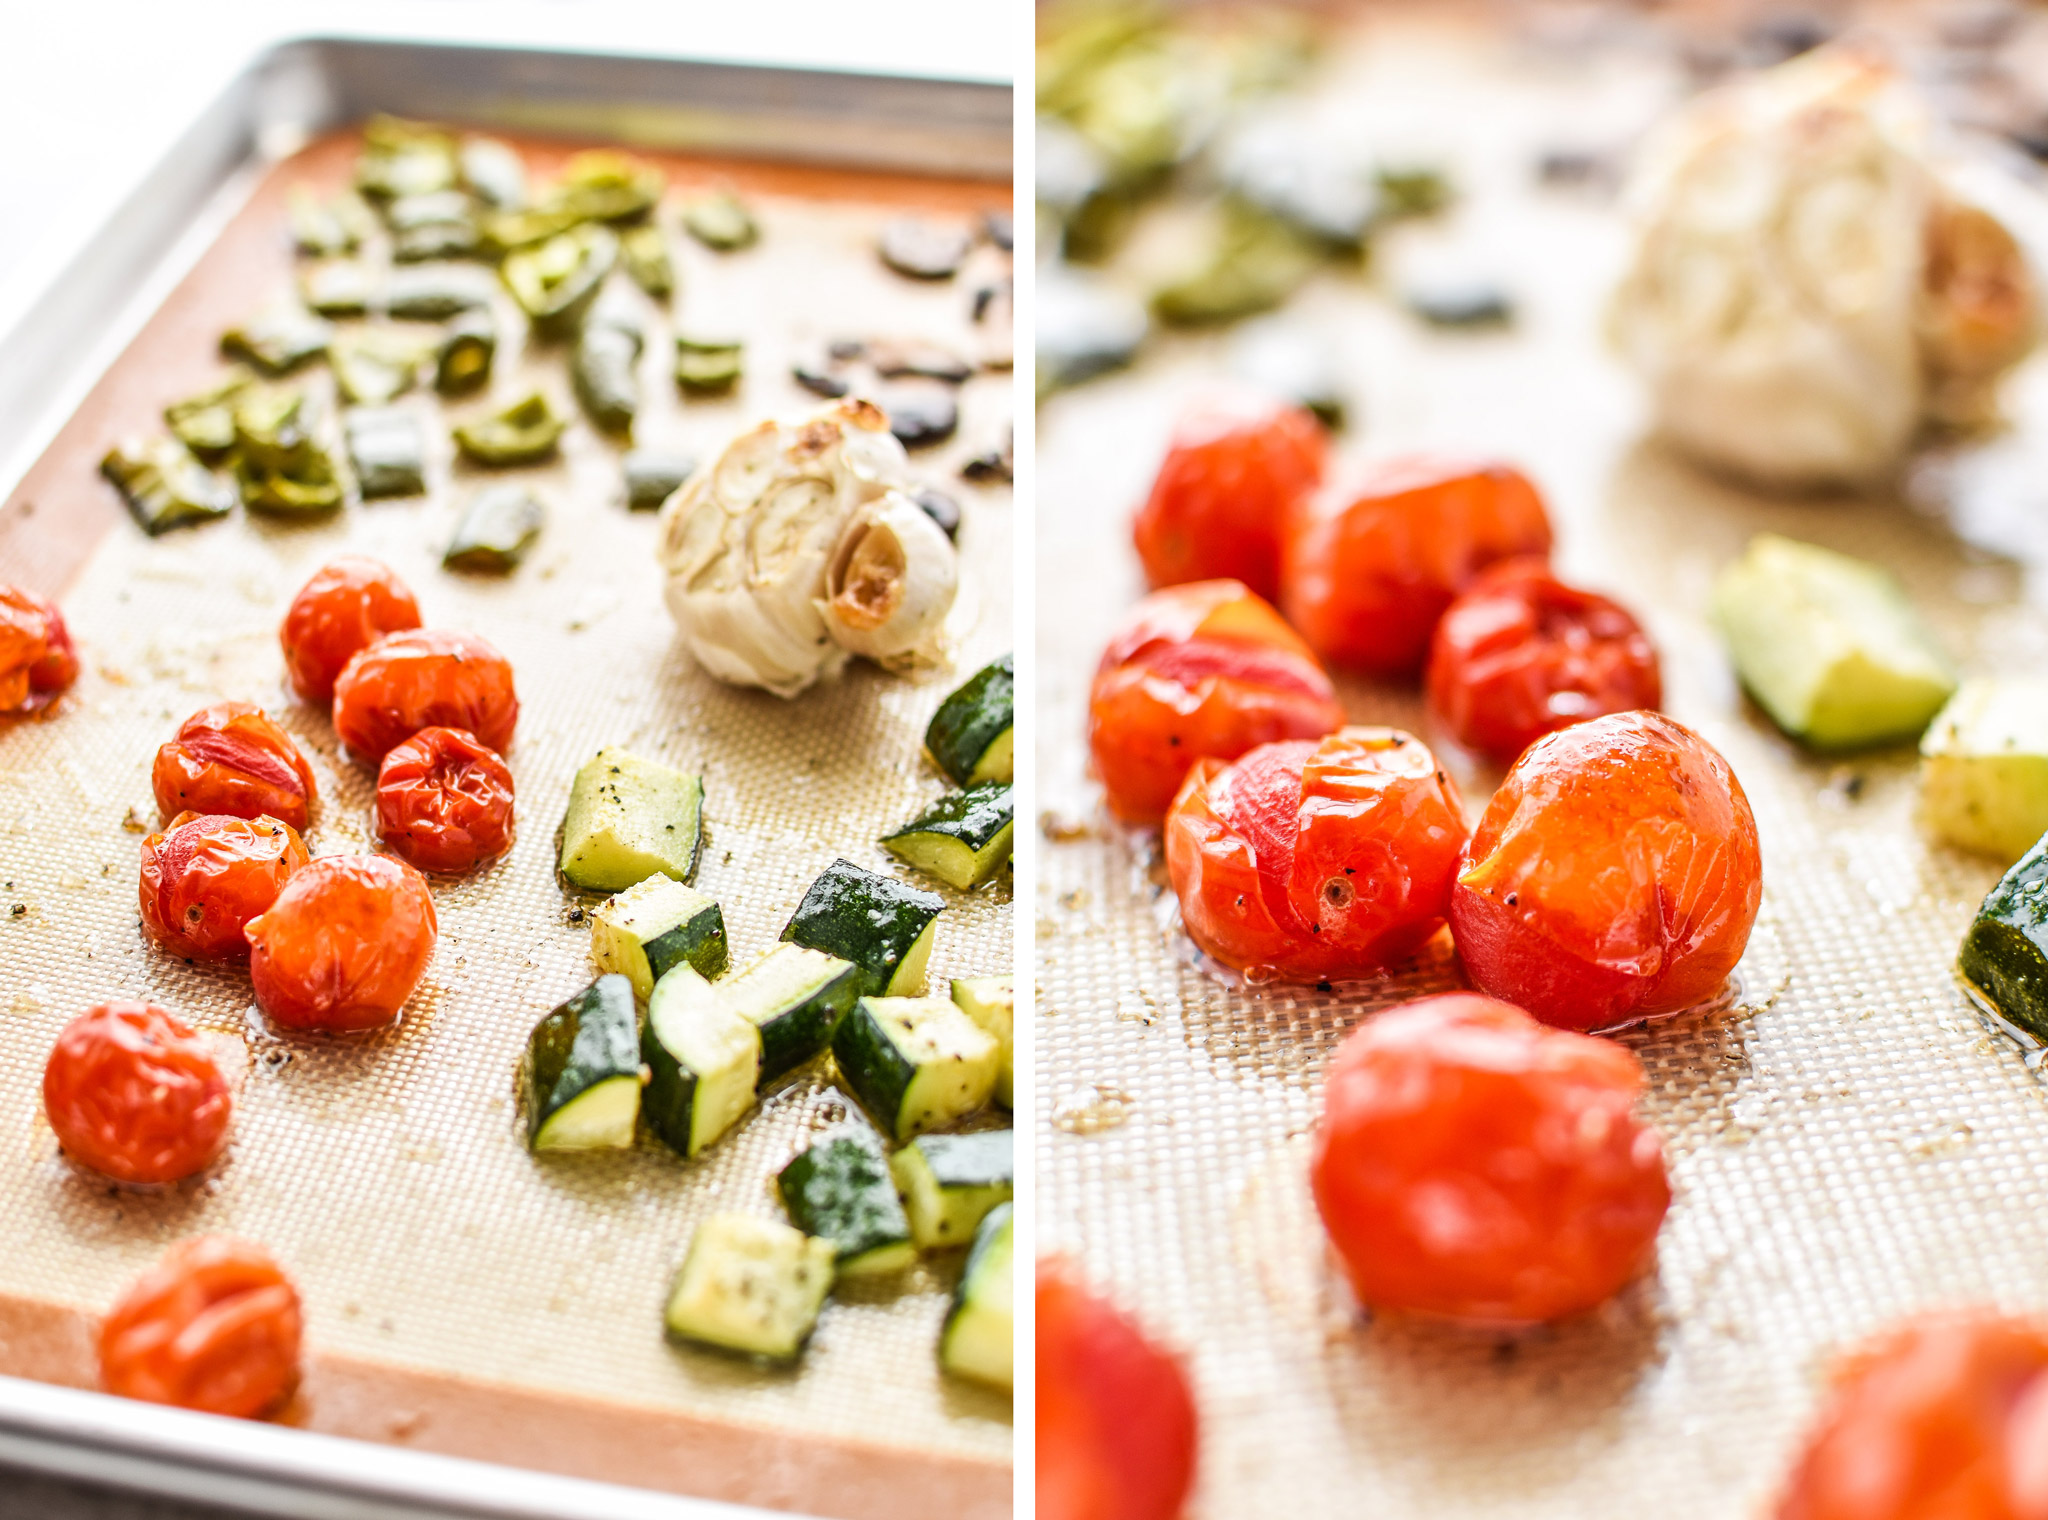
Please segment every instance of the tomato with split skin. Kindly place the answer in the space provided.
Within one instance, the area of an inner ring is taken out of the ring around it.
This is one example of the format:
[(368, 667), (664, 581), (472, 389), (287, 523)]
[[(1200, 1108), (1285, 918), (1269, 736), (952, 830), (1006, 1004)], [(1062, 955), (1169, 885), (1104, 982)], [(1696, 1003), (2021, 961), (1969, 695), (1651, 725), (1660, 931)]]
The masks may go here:
[(1506, 764), (1542, 734), (1608, 713), (1657, 708), (1663, 698), (1657, 653), (1635, 618), (1614, 600), (1560, 582), (1541, 561), (1524, 559), (1494, 566), (1453, 602), (1436, 628), (1425, 682), (1432, 713), (1463, 746)]
[(1856, 1350), (1838, 1366), (1826, 1405), (1807, 1438), (1774, 1513), (1776, 1520), (2048, 1520), (2048, 1325), (1977, 1310), (1938, 1313), (1891, 1328)]
[(1360, 1300), (1371, 1307), (1503, 1328), (1549, 1321), (1596, 1307), (1646, 1268), (1671, 1197), (1660, 1140), (1632, 1112), (1645, 1084), (1639, 1060), (1614, 1042), (1547, 1028), (1519, 1008), (1473, 993), (1427, 997), (1378, 1014), (1345, 1039), (1331, 1062), (1311, 1165), (1311, 1182), (1321, 1217)]
[(1221, 964), (1261, 978), (1316, 982), (1369, 976), (1416, 950), (1442, 927), (1466, 832), (1458, 790), (1426, 746), (1409, 734), (1387, 728), (1347, 727), (1319, 741), (1291, 741), (1258, 747), (1232, 763), (1205, 759), (1190, 773), (1166, 820), (1166, 861), (1188, 934), (1197, 946)]
[(183, 722), (175, 738), (158, 749), (152, 772), (153, 789), (162, 817), (169, 819), (186, 812), (254, 818), (269, 815), (303, 832), (318, 792), (310, 765), (289, 735), (256, 704), (227, 700), (201, 709)]
[(141, 850), (139, 905), (145, 933), (170, 954), (196, 958), (244, 958), (249, 953), (244, 926), (272, 904), (290, 876), (309, 862), (308, 850), (292, 826), (267, 815), (248, 820), (231, 815), (185, 812), (173, 819), (165, 831), (147, 836)]
[(1218, 579), (1152, 593), (1133, 610), (1105, 650), (1091, 689), (1089, 742), (1092, 760), (1112, 813), (1129, 824), (1154, 825), (1161, 820), (1191, 765), (1205, 757), (1232, 759), (1263, 743), (1327, 735), (1344, 720), (1328, 676), (1272, 607), (1237, 581)]
[(54, 603), (22, 588), (0, 583), (0, 712), (34, 712), (48, 705), (74, 682), (80, 669), (75, 648), (60, 609)]
[(512, 774), (501, 757), (461, 729), (438, 727), (424, 729), (386, 754), (380, 768), (376, 799), (380, 839), (421, 871), (459, 872), (502, 855), (513, 843), (514, 797)]
[(493, 645), (476, 635), (453, 631), (417, 629), (388, 634), (353, 655), (335, 683), (333, 718), (337, 732), (352, 753), (366, 762), (380, 762), (389, 751), (427, 727), (462, 728), (499, 755), (510, 747), (519, 710), (510, 663)]
[(208, 1044), (163, 1006), (118, 1000), (90, 1009), (63, 1028), (47, 1060), (43, 1083), (44, 1110), (63, 1150), (80, 1164), (120, 1182), (138, 1185), (166, 1185), (202, 1171), (222, 1152), (232, 1116), (233, 1093)]
[(1511, 768), (1471, 837), (1451, 900), (1450, 921), (1459, 953), (1475, 985), (1561, 1028), (1604, 1029), (1685, 1009), (1716, 993), (1742, 956), (1761, 901), (1761, 856), (1755, 821), (1742, 787), (1724, 758), (1694, 732), (1658, 713), (1630, 712), (1593, 719), (1540, 738)]
[(98, 1340), (101, 1386), (114, 1395), (222, 1415), (255, 1419), (278, 1411), (290, 1398), (299, 1380), (303, 1315), (297, 1291), (270, 1254), (252, 1241), (205, 1235), (179, 1242), (133, 1283), (102, 1324)]
[(1315, 489), (1324, 471), (1328, 435), (1312, 414), (1296, 406), (1238, 399), (1205, 405), (1182, 420), (1134, 526), (1134, 540), (1150, 585), (1156, 588), (1218, 578), (1236, 578), (1269, 602), (1279, 595), (1282, 525), (1303, 498)]
[(422, 619), (414, 594), (388, 566), (365, 556), (344, 556), (328, 563), (313, 575), (295, 597), (280, 628), (280, 641), (293, 688), (302, 700), (324, 706), (333, 700), (335, 682), (352, 657), (384, 634), (421, 627)]
[(1193, 1483), (1198, 1437), (1197, 1417), (1188, 1381), (1177, 1359), (1156, 1346), (1120, 1312), (1085, 1287), (1072, 1267), (1055, 1258), (1039, 1264), (1035, 1297), (1036, 1434), (1036, 1514), (1043, 1520), (1175, 1520), (1182, 1512)]
[(437, 915), (425, 881), (411, 865), (388, 857), (355, 855), (320, 857), (294, 875), (267, 911), (247, 924), (245, 932), (251, 946), (251, 978), (258, 1007), (275, 1023), (291, 1029), (349, 1032), (380, 1027), (394, 1021), (426, 971), (437, 940)]
[(1548, 557), (1553, 535), (1542, 499), (1531, 481), (1511, 467), (1429, 457), (1401, 457), (1374, 464), (1329, 484), (1289, 520), (1282, 563), (1281, 609), (1318, 655), (1331, 665), (1391, 678), (1412, 678), (1422, 671), (1438, 622), (1454, 600), (1491, 564), (1518, 557)]

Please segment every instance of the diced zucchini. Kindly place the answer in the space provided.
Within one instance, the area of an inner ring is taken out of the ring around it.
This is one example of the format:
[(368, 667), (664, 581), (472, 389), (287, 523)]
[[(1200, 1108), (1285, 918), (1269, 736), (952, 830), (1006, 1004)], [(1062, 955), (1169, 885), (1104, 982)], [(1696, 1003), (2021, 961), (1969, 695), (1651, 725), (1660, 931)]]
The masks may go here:
[(2023, 676), (1967, 680), (1935, 719), (1922, 741), (1922, 809), (1929, 828), (1938, 836), (1960, 846), (2015, 861), (2048, 831), (2048, 680)]
[(986, 1216), (977, 1232), (940, 1339), (939, 1362), (946, 1371), (1008, 1390), (1013, 1386), (1014, 1327), (1013, 1204), (1003, 1204)]
[(994, 1094), (996, 1101), (1013, 1109), (1014, 979), (1008, 975), (952, 980), (950, 988), (952, 999), (978, 1026), (997, 1040), (1000, 1048), (1000, 1068)]
[(959, 890), (971, 890), (989, 882), (1011, 857), (1014, 827), (1012, 784), (989, 780), (939, 798), (910, 824), (881, 840), (884, 847), (911, 866), (926, 871)]
[(1992, 1004), (2003, 1019), (2041, 1041), (2048, 1042), (2048, 836), (2035, 843), (1989, 893), (1962, 945), (1957, 968), (1963, 977)]
[(943, 899), (839, 858), (811, 884), (780, 938), (833, 955), (860, 967), (863, 994), (909, 996), (923, 993), (926, 967)]
[(773, 1362), (793, 1362), (812, 1332), (835, 1275), (833, 1246), (779, 1222), (734, 1214), (718, 1214), (699, 1225), (663, 1312), (666, 1329), (675, 1338)]
[(441, 558), (444, 568), (485, 573), (507, 573), (517, 566), (539, 536), (545, 524), (546, 512), (543, 503), (523, 484), (503, 483), (485, 487), (473, 496)]
[(890, 1170), (907, 1208), (913, 1239), (921, 1250), (969, 1245), (981, 1221), (991, 1210), (1014, 1197), (1013, 1131), (1006, 1130), (948, 1135), (923, 1135), (890, 1157)]
[(778, 1190), (792, 1222), (808, 1235), (832, 1242), (841, 1277), (873, 1276), (900, 1270), (916, 1258), (910, 1223), (891, 1176), (891, 1167), (878, 1138), (863, 1124), (855, 1123), (817, 1141), (787, 1164), (778, 1176)]
[(530, 1146), (534, 1151), (624, 1148), (631, 1146), (641, 1099), (641, 1060), (637, 1012), (630, 983), (623, 976), (605, 975), (545, 1016), (530, 1034), (521, 1075)]
[(962, 786), (984, 781), (1013, 781), (1013, 727), (1014, 657), (1007, 654), (981, 670), (944, 700), (928, 727), (925, 740), (926, 751), (941, 771)]
[(729, 1007), (713, 986), (689, 964), (679, 964), (664, 975), (654, 988), (639, 1051), (650, 1072), (642, 1108), (652, 1131), (678, 1153), (693, 1157), (728, 1132), (754, 1105), (761, 1046), (758, 1031)]
[(424, 490), (424, 441), (415, 415), (397, 408), (351, 408), (344, 420), (347, 453), (363, 499), (422, 494)]
[(861, 989), (859, 969), (834, 955), (784, 942), (719, 988), (726, 1002), (760, 1031), (762, 1050), (760, 1081), (764, 1086), (824, 1052)]
[(628, 508), (634, 511), (657, 510), (693, 473), (696, 463), (694, 457), (648, 449), (634, 449), (623, 455), (622, 468)]
[(128, 443), (111, 450), (102, 460), (101, 471), (116, 486), (140, 527), (152, 536), (189, 524), (230, 514), (238, 497), (233, 486), (206, 467), (173, 438), (157, 438), (141, 444)]
[(446, 395), (463, 394), (476, 389), (488, 381), (493, 367), (497, 343), (496, 324), (488, 309), (465, 312), (449, 325), (442, 337), (435, 355), (434, 383), (437, 390)]
[(465, 457), (478, 464), (491, 467), (529, 465), (554, 455), (566, 423), (556, 414), (543, 393), (535, 391), (495, 413), (455, 426), (452, 437)]
[(574, 777), (565, 821), (560, 860), (561, 874), (573, 884), (592, 891), (621, 892), (658, 873), (686, 882), (694, 877), (701, 851), (703, 794), (702, 778), (642, 759), (618, 747), (601, 749)]
[(602, 970), (627, 975), (641, 1001), (649, 1000), (655, 986), (672, 967), (686, 963), (707, 977), (716, 976), (727, 967), (728, 947), (720, 904), (689, 885), (657, 873), (605, 902), (591, 913), (593, 958)]
[(842, 1079), (887, 1134), (900, 1141), (946, 1125), (983, 1107), (991, 1096), (999, 1063), (999, 1045), (950, 1000), (937, 998), (862, 997), (839, 1026), (832, 1048)]
[(1917, 738), (1955, 689), (1955, 677), (1945, 655), (1921, 622), (1897, 581), (1885, 569), (1812, 545), (1764, 533), (1752, 540), (1742, 557), (1723, 571), (1714, 588), (1713, 607), (1744, 685), (1782, 730), (1817, 750), (1838, 750)]

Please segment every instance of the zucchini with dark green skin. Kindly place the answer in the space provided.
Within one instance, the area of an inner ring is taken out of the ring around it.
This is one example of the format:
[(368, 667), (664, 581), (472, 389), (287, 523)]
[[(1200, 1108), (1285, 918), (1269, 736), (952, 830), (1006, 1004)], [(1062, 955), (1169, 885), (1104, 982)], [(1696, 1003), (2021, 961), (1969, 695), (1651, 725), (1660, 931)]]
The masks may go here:
[(618, 238), (610, 229), (597, 225), (577, 225), (538, 244), (507, 255), (501, 273), (506, 284), (538, 334), (557, 338), (573, 333), (618, 258)]
[(580, 768), (572, 783), (561, 848), (560, 871), (571, 884), (588, 890), (618, 893), (658, 873), (685, 882), (694, 878), (702, 848), (704, 788), (700, 777), (648, 761), (619, 748), (605, 748)]
[(991, 780), (943, 796), (903, 829), (880, 840), (884, 847), (900, 859), (935, 876), (961, 891), (983, 886), (996, 875), (1011, 856), (1014, 828), (1012, 786)]
[(699, 338), (678, 333), (676, 340), (675, 377), (680, 388), (689, 393), (714, 393), (727, 390), (739, 380), (743, 371), (743, 345), (737, 340)]
[(485, 487), (472, 497), (442, 557), (443, 568), (488, 573), (505, 573), (516, 567), (540, 535), (546, 518), (544, 505), (529, 489), (514, 482)]
[(1005, 976), (955, 979), (950, 984), (951, 999), (982, 1029), (996, 1039), (1000, 1048), (1000, 1067), (994, 1094), (995, 1100), (1005, 1107), (1013, 1107), (1014, 978)]
[(654, 874), (592, 910), (592, 957), (602, 970), (627, 975), (641, 1001), (650, 998), (654, 987), (671, 968), (686, 963), (708, 978), (723, 972), (729, 956), (721, 904), (693, 887), (665, 875)]
[(401, 408), (359, 408), (349, 410), (344, 419), (344, 433), (351, 470), (363, 499), (416, 495), (424, 493), (424, 439), (417, 417)]
[(697, 1229), (664, 1309), (664, 1325), (670, 1337), (775, 1364), (788, 1364), (798, 1358), (815, 1325), (834, 1278), (834, 1247), (781, 1222), (723, 1213), (706, 1219)]
[(2042, 1041), (2048, 1043), (2048, 836), (2044, 836), (2008, 871), (1987, 896), (1961, 947), (1958, 968), (1962, 976), (2009, 1024)]
[(668, 498), (687, 481), (696, 468), (696, 460), (690, 456), (647, 449), (634, 449), (624, 455), (622, 465), (627, 507), (634, 512), (658, 510)]
[(650, 224), (627, 231), (621, 238), (622, 257), (629, 276), (650, 296), (659, 301), (666, 301), (674, 290), (674, 271), (665, 238), (658, 225)]
[(140, 445), (123, 445), (112, 450), (102, 459), (101, 473), (116, 486), (140, 527), (153, 536), (186, 525), (224, 516), (232, 511), (237, 497), (234, 486), (208, 469), (173, 438), (157, 438)]
[(523, 160), (515, 149), (496, 139), (471, 137), (462, 142), (458, 151), (458, 165), (461, 181), (483, 203), (497, 210), (517, 209), (527, 201), (527, 179)]
[(861, 970), (863, 994), (908, 996), (920, 993), (943, 899), (841, 859), (836, 861), (811, 884), (780, 938), (850, 961)]
[(900, 1149), (890, 1159), (890, 1170), (907, 1209), (913, 1238), (920, 1249), (940, 1249), (968, 1245), (982, 1220), (991, 1210), (1014, 1197), (1014, 1162), (1013, 1131), (1003, 1130), (958, 1134), (926, 1134)]
[(924, 747), (938, 768), (962, 787), (985, 781), (1012, 782), (1014, 769), (1013, 709), (1014, 695), (1014, 658), (1007, 654), (982, 669), (944, 700), (927, 729)]
[(778, 1191), (791, 1221), (806, 1234), (832, 1243), (840, 1277), (878, 1276), (902, 1269), (917, 1257), (911, 1228), (880, 1141), (869, 1128), (856, 1122), (820, 1139), (788, 1163), (777, 1177)]
[(279, 376), (304, 366), (324, 354), (333, 335), (333, 328), (324, 320), (296, 307), (268, 312), (225, 332), (220, 341), (221, 351), (231, 357), (243, 359), (267, 376)]
[(464, 394), (477, 389), (488, 381), (493, 368), (497, 342), (497, 325), (488, 310), (476, 310), (459, 315), (447, 328), (436, 352), (434, 382), (436, 390), (445, 395)]
[(761, 1084), (768, 1084), (823, 1053), (860, 992), (862, 981), (858, 968), (839, 957), (791, 943), (779, 944), (741, 973), (720, 985), (726, 1002), (761, 1031), (762, 1045)]
[(947, 998), (862, 998), (842, 1021), (831, 1046), (842, 1080), (887, 1134), (900, 1141), (949, 1124), (985, 1106), (991, 1096), (999, 1063), (998, 1044)]
[(198, 458), (209, 463), (217, 463), (236, 447), (235, 409), (254, 384), (254, 377), (245, 370), (238, 369), (220, 384), (206, 391), (171, 404), (165, 408), (164, 417), (173, 434)]
[(418, 321), (444, 321), (466, 312), (489, 307), (492, 289), (488, 274), (474, 267), (429, 264), (403, 266), (392, 271), (385, 290), (385, 311), (393, 318)]
[(320, 316), (329, 318), (362, 316), (368, 309), (374, 292), (370, 276), (361, 264), (353, 260), (341, 259), (325, 261), (302, 268), (299, 277), (300, 296), (305, 305)]
[(989, 1213), (978, 1229), (939, 1341), (939, 1360), (943, 1370), (1006, 1390), (1013, 1386), (1014, 1331), (1013, 1204), (1006, 1203)]
[(640, 1108), (649, 1128), (678, 1154), (694, 1157), (724, 1135), (754, 1106), (761, 1047), (758, 1032), (727, 1005), (717, 990), (691, 965), (681, 964), (670, 969), (655, 986), (641, 1040), (641, 1056), (649, 1073)]
[(529, 1145), (534, 1151), (626, 1148), (632, 1144), (642, 1094), (639, 1021), (630, 983), (623, 976), (605, 975), (545, 1016), (531, 1032), (520, 1074)]
[(577, 342), (571, 364), (572, 380), (577, 397), (594, 424), (603, 431), (618, 436), (629, 435), (640, 404), (636, 365), (643, 347), (643, 337), (637, 330), (613, 322), (587, 322)]
[(456, 427), (452, 434), (464, 456), (481, 465), (496, 467), (532, 464), (553, 455), (566, 424), (554, 412), (544, 395), (536, 391), (494, 414)]
[(289, 198), (289, 215), (297, 252), (316, 257), (331, 257), (353, 252), (374, 228), (374, 219), (366, 204), (351, 191), (324, 201), (302, 186), (292, 188)]

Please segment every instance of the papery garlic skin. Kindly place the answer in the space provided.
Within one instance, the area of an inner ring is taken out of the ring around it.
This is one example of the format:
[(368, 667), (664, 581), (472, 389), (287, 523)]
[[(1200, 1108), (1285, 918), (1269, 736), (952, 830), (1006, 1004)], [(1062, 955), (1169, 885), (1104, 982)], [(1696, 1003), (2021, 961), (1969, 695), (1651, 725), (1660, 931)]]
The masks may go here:
[(927, 513), (903, 492), (892, 492), (862, 507), (852, 518), (834, 551), (818, 611), (837, 645), (895, 670), (936, 663), (941, 655), (943, 626), (958, 591), (957, 556), (950, 540)]

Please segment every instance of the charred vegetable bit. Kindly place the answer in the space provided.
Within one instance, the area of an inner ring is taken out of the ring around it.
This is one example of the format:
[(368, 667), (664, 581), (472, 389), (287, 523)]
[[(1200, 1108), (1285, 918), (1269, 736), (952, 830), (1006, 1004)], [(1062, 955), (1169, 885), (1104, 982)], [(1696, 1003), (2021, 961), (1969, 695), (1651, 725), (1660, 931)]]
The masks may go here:
[(461, 315), (447, 327), (436, 353), (434, 382), (436, 390), (446, 395), (465, 394), (487, 383), (492, 371), (497, 344), (497, 326), (488, 310), (476, 310)]
[(675, 378), (681, 390), (692, 393), (711, 393), (728, 389), (738, 381), (743, 371), (743, 346), (739, 341), (707, 339), (678, 334), (676, 338)]
[(369, 274), (360, 263), (347, 259), (332, 259), (309, 265), (302, 269), (298, 280), (301, 299), (308, 308), (323, 317), (350, 317), (363, 315), (372, 303), (372, 284)]
[(956, 354), (937, 345), (920, 341), (878, 340), (865, 345), (866, 355), (878, 374), (886, 378), (923, 377), (955, 384), (963, 383), (973, 375), (973, 366)]
[(413, 387), (419, 368), (432, 351), (428, 345), (400, 333), (371, 331), (335, 339), (329, 350), (330, 365), (343, 398), (351, 403), (376, 405), (388, 402)]
[(964, 261), (972, 245), (971, 235), (964, 227), (911, 217), (893, 219), (884, 229), (880, 241), (881, 258), (890, 268), (913, 278), (939, 280), (952, 277)]
[(636, 448), (625, 455), (622, 464), (628, 508), (634, 511), (656, 510), (685, 483), (696, 467), (696, 460), (690, 456)]
[(289, 198), (289, 212), (294, 241), (298, 252), (310, 256), (327, 258), (354, 252), (374, 228), (374, 219), (368, 207), (351, 191), (323, 201), (304, 186), (293, 188)]
[(504, 281), (538, 332), (548, 336), (563, 336), (574, 330), (618, 258), (618, 238), (607, 227), (579, 225), (534, 247), (509, 254), (502, 267)]
[(587, 322), (577, 344), (571, 364), (572, 381), (578, 398), (591, 419), (601, 430), (616, 435), (629, 435), (640, 404), (636, 365), (645, 342), (638, 326), (594, 318)]
[(533, 392), (500, 412), (454, 428), (454, 438), (463, 454), (478, 464), (496, 467), (534, 463), (553, 454), (565, 425), (540, 392)]
[(381, 115), (371, 120), (364, 130), (364, 149), (356, 167), (356, 185), (367, 195), (386, 200), (450, 189), (458, 184), (458, 171), (454, 141), (436, 128)]
[(539, 499), (523, 486), (508, 483), (486, 487), (473, 498), (442, 558), (445, 569), (501, 573), (514, 569), (540, 534), (545, 521), (545, 509)]
[(950, 540), (956, 540), (961, 521), (961, 512), (958, 502), (946, 493), (930, 487), (921, 487), (914, 494), (914, 499), (921, 510), (937, 524)]
[(683, 224), (686, 230), (701, 243), (717, 251), (734, 251), (750, 246), (759, 238), (759, 228), (746, 204), (730, 192), (721, 192), (693, 201), (684, 211)]
[(1403, 294), (1404, 302), (1414, 315), (1433, 326), (1453, 328), (1499, 327), (1511, 324), (1514, 314), (1512, 299), (1500, 287), (1489, 282), (1452, 278), (1419, 280), (1410, 284)]
[(463, 141), (458, 152), (458, 167), (462, 184), (485, 204), (497, 210), (515, 210), (527, 202), (527, 181), (523, 161), (515, 149), (495, 139), (472, 137)]
[(1006, 428), (1001, 443), (967, 460), (961, 467), (961, 476), (978, 483), (1011, 483), (1014, 479), (1014, 428)]
[(2037, 1039), (2048, 1043), (2048, 837), (2035, 844), (1990, 891), (1964, 941), (1957, 966), (1962, 976), (1995, 1008), (2000, 1018)]
[(666, 300), (674, 290), (674, 270), (665, 238), (659, 227), (650, 224), (632, 229), (621, 238), (621, 252), (628, 275), (648, 294), (658, 300)]
[(139, 525), (153, 536), (180, 526), (224, 516), (232, 510), (235, 499), (234, 487), (204, 466), (174, 438), (158, 438), (139, 445), (124, 445), (109, 452), (102, 461), (102, 473), (119, 489)]
[(224, 354), (246, 360), (266, 375), (276, 376), (290, 372), (323, 355), (331, 339), (333, 330), (326, 321), (298, 307), (282, 307), (257, 317), (224, 333), (219, 344)]
[(491, 295), (491, 282), (484, 270), (448, 265), (420, 265), (394, 270), (387, 285), (385, 307), (388, 316), (404, 320), (445, 321), (462, 313), (488, 307)]
[(165, 421), (177, 439), (202, 460), (216, 464), (231, 451), (235, 443), (234, 411), (237, 403), (248, 391), (255, 379), (248, 372), (238, 370), (213, 389), (171, 404), (164, 410)]
[(349, 463), (363, 499), (418, 495), (424, 491), (424, 436), (415, 416), (399, 408), (353, 408), (345, 418), (344, 427)]
[(958, 405), (950, 388), (936, 381), (903, 382), (892, 387), (877, 398), (888, 417), (892, 433), (908, 450), (937, 444), (951, 437), (958, 426)]

